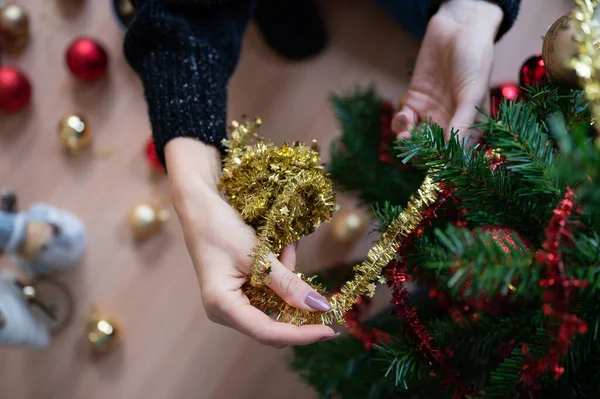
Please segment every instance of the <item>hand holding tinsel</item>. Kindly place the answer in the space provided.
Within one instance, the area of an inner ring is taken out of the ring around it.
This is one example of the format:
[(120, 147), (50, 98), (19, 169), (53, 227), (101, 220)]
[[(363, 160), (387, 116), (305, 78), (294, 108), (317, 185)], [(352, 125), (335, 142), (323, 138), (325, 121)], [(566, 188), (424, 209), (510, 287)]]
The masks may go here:
[(256, 132), (261, 123), (260, 119), (255, 122), (241, 125), (234, 121), (231, 132), (232, 138), (227, 142), (229, 154), (225, 161), (221, 186), (224, 190), (232, 207), (239, 211), (246, 222), (256, 230), (259, 243), (252, 254), (255, 260), (250, 280), (252, 286), (260, 286), (268, 276), (271, 266), (267, 259), (270, 254), (279, 254), (284, 247), (298, 241), (301, 237), (312, 233), (318, 226), (331, 218), (336, 206), (332, 182), (323, 171), (315, 141), (311, 147), (298, 143), (276, 147), (273, 142), (258, 139)]
[[(404, 210), (388, 228), (370, 251), (362, 264), (355, 266), (353, 278), (342, 286), (340, 292), (328, 298), (331, 307), (329, 311), (321, 313), (293, 308), (265, 285), (271, 267), (268, 257), (271, 253), (278, 255), (283, 247), (314, 231), (322, 223), (329, 220), (335, 208), (334, 194), (332, 184), (320, 165), (320, 159), (315, 146), (311, 148), (301, 144), (287, 145), (278, 148), (272, 142), (258, 139), (256, 131), (261, 121), (242, 125), (234, 123), (231, 133), (232, 138), (227, 143), (229, 153), (225, 161), (221, 187), (229, 199), (230, 203), (256, 231), (259, 243), (252, 255), (255, 260), (245, 292), (253, 306), (275, 316), (278, 321), (297, 325), (310, 324), (328, 324), (342, 320), (346, 312), (350, 310), (360, 296), (374, 292), (375, 282), (381, 275), (383, 268), (393, 259), (402, 240), (412, 232), (422, 218), (424, 209), (436, 200), (439, 186), (427, 177), (418, 191), (410, 200)], [(300, 276), (322, 294), (324, 289), (311, 283), (312, 279)]]

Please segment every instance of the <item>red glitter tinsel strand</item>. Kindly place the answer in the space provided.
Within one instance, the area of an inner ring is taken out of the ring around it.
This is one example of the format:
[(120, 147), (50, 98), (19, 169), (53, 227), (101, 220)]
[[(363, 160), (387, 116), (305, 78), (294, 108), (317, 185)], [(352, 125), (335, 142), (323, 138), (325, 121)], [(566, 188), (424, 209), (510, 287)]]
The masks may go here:
[(344, 317), (345, 321), (345, 326), (354, 337), (362, 342), (367, 350), (372, 349), (373, 345), (378, 345), (387, 341), (390, 341), (390, 336), (386, 332), (365, 326), (360, 320), (361, 315), (371, 306), (371, 298), (367, 296), (363, 296), (358, 298), (351, 310), (346, 313)]
[(523, 368), (520, 380), (527, 387), (536, 387), (538, 381), (545, 372), (552, 372), (557, 380), (564, 371), (560, 361), (567, 353), (571, 343), (571, 339), (577, 334), (584, 334), (587, 330), (587, 324), (575, 315), (570, 313), (573, 303), (573, 299), (577, 290), (586, 286), (587, 282), (567, 277), (560, 250), (562, 241), (571, 239), (571, 233), (567, 227), (567, 223), (572, 214), (577, 211), (574, 203), (575, 193), (567, 187), (567, 192), (556, 208), (545, 232), (545, 240), (542, 250), (538, 251), (536, 258), (538, 262), (546, 266), (546, 277), (539, 282), (544, 289), (544, 313), (550, 317), (551, 321), (550, 326), (547, 330), (550, 340), (550, 346), (546, 354), (538, 360), (531, 360)]
[[(464, 387), (460, 373), (451, 365), (450, 358), (453, 354), (448, 348), (443, 351), (436, 347), (426, 325), (419, 318), (415, 307), (409, 304), (409, 294), (403, 283), (413, 278), (407, 273), (406, 262), (401, 259), (392, 261), (386, 269), (386, 275), (387, 283), (392, 292), (392, 303), (394, 307), (394, 313), (403, 321), (407, 335), (413, 341), (424, 360), (431, 367), (433, 375), (440, 375), (443, 386), (452, 387), (456, 390), (452, 399), (461, 399), (477, 393)], [(406, 254), (411, 248), (413, 239), (422, 233), (437, 215), (436, 213), (444, 202), (450, 198), (454, 190), (442, 185), (442, 190), (435, 204), (424, 210), (421, 222), (403, 241), (403, 245), (398, 249), (398, 254)]]

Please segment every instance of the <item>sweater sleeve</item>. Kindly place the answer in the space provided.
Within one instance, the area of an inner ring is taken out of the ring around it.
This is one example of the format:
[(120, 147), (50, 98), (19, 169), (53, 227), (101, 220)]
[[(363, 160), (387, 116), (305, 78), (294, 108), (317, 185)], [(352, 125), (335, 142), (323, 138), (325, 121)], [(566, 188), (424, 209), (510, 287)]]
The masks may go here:
[(169, 140), (176, 137), (191, 137), (216, 146), (223, 153), (222, 140), (226, 137), (227, 89), (228, 82), (236, 67), (241, 49), (242, 38), (253, 11), (253, 1), (233, 0), (135, 0), (136, 13), (128, 28), (124, 45), (126, 59), (142, 80), (158, 158), (165, 164), (164, 147)]
[[(513, 26), (517, 18), (519, 12), (521, 0), (481, 0), (496, 4), (503, 10), (503, 20), (500, 26), (497, 37), (496, 36), (496, 41), (500, 40)], [(440, 6), (445, 0), (431, 0), (430, 16), (432, 16), (436, 13)]]

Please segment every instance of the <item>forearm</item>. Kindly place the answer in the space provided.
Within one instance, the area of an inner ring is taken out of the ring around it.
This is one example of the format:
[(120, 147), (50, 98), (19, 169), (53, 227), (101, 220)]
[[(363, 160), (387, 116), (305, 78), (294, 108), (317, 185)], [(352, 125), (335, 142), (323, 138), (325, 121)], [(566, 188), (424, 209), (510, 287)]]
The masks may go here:
[(186, 1), (178, 0), (136, 0), (136, 15), (129, 27), (125, 42), (125, 52), (126, 58), (139, 75), (144, 87), (153, 134), (159, 159), (165, 164), (164, 147), (174, 137), (191, 137), (218, 148), (223, 152), (222, 141), (226, 135), (226, 125), (227, 89), (228, 81), (237, 64), (241, 47), (242, 38), (253, 9), (253, 1), (197, 0)]

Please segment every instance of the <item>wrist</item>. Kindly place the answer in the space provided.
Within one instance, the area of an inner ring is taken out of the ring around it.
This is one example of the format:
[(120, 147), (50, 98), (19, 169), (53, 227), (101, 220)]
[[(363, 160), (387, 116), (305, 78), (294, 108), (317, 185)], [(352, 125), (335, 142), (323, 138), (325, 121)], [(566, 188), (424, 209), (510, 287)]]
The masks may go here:
[(493, 1), (479, 0), (447, 0), (441, 4), (435, 16), (450, 20), (459, 25), (482, 34), (488, 33), (495, 38), (500, 28), (503, 18), (503, 11), (501, 7)]
[(212, 194), (218, 192), (217, 186), (220, 180), (221, 166), (221, 159), (218, 150), (213, 146), (204, 143), (193, 138), (184, 137), (180, 137), (170, 140), (165, 147), (165, 156), (168, 173), (170, 179), (173, 187), (179, 190), (210, 191)]

